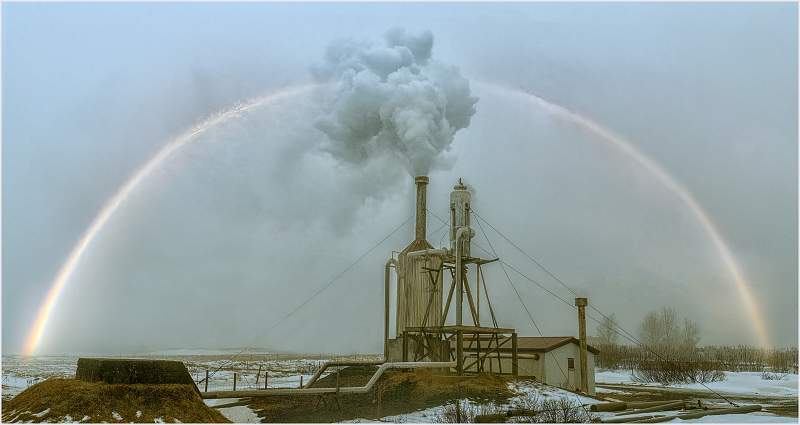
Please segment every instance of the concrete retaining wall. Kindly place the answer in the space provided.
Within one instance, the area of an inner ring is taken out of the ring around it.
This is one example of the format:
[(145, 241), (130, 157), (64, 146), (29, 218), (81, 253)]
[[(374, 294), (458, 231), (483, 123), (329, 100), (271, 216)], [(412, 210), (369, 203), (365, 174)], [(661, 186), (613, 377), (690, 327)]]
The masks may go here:
[(79, 358), (76, 373), (76, 379), (88, 382), (104, 382), (110, 384), (181, 384), (190, 385), (199, 392), (185, 365), (181, 362), (169, 360), (135, 359)]

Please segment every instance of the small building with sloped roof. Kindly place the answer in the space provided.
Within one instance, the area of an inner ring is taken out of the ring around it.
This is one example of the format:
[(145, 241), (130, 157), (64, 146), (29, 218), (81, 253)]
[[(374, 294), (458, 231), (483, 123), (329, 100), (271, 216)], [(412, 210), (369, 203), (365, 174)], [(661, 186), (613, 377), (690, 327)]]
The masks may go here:
[[(518, 370), (519, 376), (534, 378), (540, 382), (573, 391), (579, 390), (581, 380), (580, 355), (580, 344), (577, 338), (570, 336), (518, 337)], [(486, 359), (484, 365), (484, 370), (499, 373), (507, 373), (512, 370), (511, 344), (501, 344), (499, 360), (496, 355)], [(599, 354), (599, 350), (587, 344), (587, 360), (588, 390), (589, 394), (595, 394), (595, 356)], [(464, 350), (468, 352), (473, 350)]]

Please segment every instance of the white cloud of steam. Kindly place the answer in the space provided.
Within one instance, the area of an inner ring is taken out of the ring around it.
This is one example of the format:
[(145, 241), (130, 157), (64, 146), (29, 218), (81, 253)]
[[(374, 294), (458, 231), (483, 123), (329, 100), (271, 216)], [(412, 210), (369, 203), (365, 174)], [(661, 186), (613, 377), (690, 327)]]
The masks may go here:
[(377, 158), (390, 158), (398, 160), (411, 175), (425, 175), (434, 167), (446, 165), (441, 153), (448, 151), (457, 131), (467, 127), (476, 110), (477, 97), (472, 96), (468, 80), (461, 75), (457, 67), (443, 64), (432, 59), (433, 35), (429, 30), (415, 35), (398, 28), (386, 32), (384, 46), (377, 46), (365, 41), (344, 40), (331, 44), (327, 49), (324, 64), (311, 70), (319, 80), (336, 82), (333, 97), (325, 107), (326, 114), (316, 122), (316, 127), (326, 134), (329, 142), (324, 149), (337, 159), (348, 163), (363, 164)]

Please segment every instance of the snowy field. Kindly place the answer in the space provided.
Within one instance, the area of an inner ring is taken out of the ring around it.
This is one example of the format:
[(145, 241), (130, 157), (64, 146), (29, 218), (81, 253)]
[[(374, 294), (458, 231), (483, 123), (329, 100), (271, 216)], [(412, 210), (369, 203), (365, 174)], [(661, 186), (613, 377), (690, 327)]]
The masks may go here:
[[(780, 379), (770, 380), (762, 379), (761, 372), (725, 372), (726, 379), (722, 381), (706, 383), (705, 385), (712, 390), (725, 394), (749, 394), (783, 397), (798, 397), (798, 374), (779, 375)], [(662, 386), (658, 384), (642, 384), (633, 380), (629, 371), (609, 370), (600, 370), (596, 372), (595, 379), (596, 383), (623, 384), (628, 384), (650, 386)], [(672, 388), (680, 388), (694, 390), (706, 390), (703, 385), (695, 383), (681, 384), (668, 385)]]
[[(205, 390), (204, 378), (207, 370), (209, 371), (208, 391), (233, 390), (234, 372), (237, 376), (237, 390), (264, 388), (264, 375), (268, 374), (267, 385), (271, 388), (286, 388), (299, 387), (301, 379), (306, 383), (320, 365), (329, 360), (376, 360), (378, 356), (368, 355), (329, 355), (321, 354), (310, 356), (249, 352), (241, 356), (237, 350), (170, 350), (162, 352), (129, 355), (113, 357), (144, 358), (157, 358), (181, 361), (185, 363), (190, 374), (201, 390)], [(79, 356), (2, 356), (2, 399), (10, 399), (32, 385), (51, 377), (74, 377)], [(107, 355), (94, 355), (88, 357), (112, 357)]]
[[(269, 373), (268, 384), (270, 388), (286, 388), (299, 387), (300, 381), (307, 382), (319, 366), (327, 360), (376, 360), (378, 356), (368, 355), (328, 356), (324, 355), (304, 356), (293, 356), (262, 353), (233, 358), (236, 352), (213, 350), (175, 350), (163, 352), (142, 354), (129, 357), (141, 357), (164, 358), (183, 361), (202, 391), (206, 386), (201, 381), (208, 369), (210, 374), (208, 391), (233, 390), (233, 374), (237, 373), (237, 389), (263, 388), (264, 371)], [(42, 356), (38, 357), (2, 356), (2, 386), (4, 399), (10, 398), (32, 385), (50, 377), (74, 377), (78, 356)], [(792, 397), (796, 399), (798, 395), (798, 375), (792, 374), (783, 376), (778, 380), (764, 380), (758, 372), (726, 372), (726, 380), (707, 384), (713, 390), (729, 394), (753, 394), (780, 397)], [(501, 408), (512, 408), (526, 398), (535, 397), (540, 399), (557, 398), (571, 399), (586, 407), (602, 401), (528, 381), (510, 384), (510, 389), (518, 394)], [(717, 416), (709, 416), (694, 420), (674, 420), (681, 423), (798, 423), (797, 419), (764, 412)], [(405, 414), (381, 418), (381, 422), (420, 423), (435, 423), (446, 407), (441, 405)], [(218, 410), (233, 422), (244, 423), (260, 422), (258, 416), (246, 406), (237, 406)], [(601, 383), (643, 385), (635, 383), (628, 372), (601, 370), (596, 373), (596, 382)], [(205, 400), (209, 406), (232, 402), (237, 399)], [(671, 385), (671, 388), (705, 389), (698, 384)], [(598, 393), (612, 397), (621, 391), (598, 388)], [(615, 415), (614, 413), (593, 413), (594, 418), (602, 418)], [(459, 401), (464, 405), (474, 405), (473, 401), (465, 399)], [(367, 419), (357, 419), (350, 422), (375, 422)], [(663, 414), (670, 414), (675, 412), (659, 412)]]

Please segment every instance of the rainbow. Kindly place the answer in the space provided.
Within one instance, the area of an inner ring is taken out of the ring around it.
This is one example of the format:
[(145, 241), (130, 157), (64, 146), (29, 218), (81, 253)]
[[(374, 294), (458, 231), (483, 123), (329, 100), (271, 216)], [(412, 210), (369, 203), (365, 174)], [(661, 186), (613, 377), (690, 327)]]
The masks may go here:
[(730, 276), (752, 325), (754, 333), (762, 347), (770, 347), (770, 338), (759, 307), (741, 270), (731, 250), (708, 214), (690, 192), (662, 167), (635, 147), (632, 143), (588, 118), (561, 106), (550, 102), (540, 97), (522, 90), (517, 90), (489, 83), (478, 83), (489, 90), (510, 95), (522, 96), (534, 105), (550, 114), (564, 119), (583, 129), (605, 142), (650, 173), (665, 187), (679, 198), (686, 207), (690, 210), (713, 244)]
[[(46, 297), (38, 312), (32, 328), (25, 342), (24, 351), (25, 355), (32, 355), (36, 352), (43, 337), (50, 316), (81, 258), (97, 235), (137, 186), (165, 161), (181, 148), (209, 129), (254, 108), (283, 99), (308, 93), (321, 85), (309, 84), (289, 88), (242, 104), (213, 116), (174, 139), (134, 173), (104, 206), (72, 250), (56, 276)], [(769, 337), (761, 314), (743, 274), (729, 247), (706, 212), (694, 198), (691, 193), (663, 168), (623, 138), (586, 117), (543, 99), (533, 94), (489, 83), (482, 82), (475, 85), (502, 94), (522, 96), (536, 106), (551, 114), (564, 118), (594, 135), (652, 174), (657, 180), (680, 199), (694, 215), (712, 242), (730, 274), (760, 343), (764, 347), (769, 347)]]
[(214, 115), (175, 138), (133, 174), (102, 208), (72, 250), (57, 274), (48, 292), (44, 302), (39, 309), (32, 328), (29, 333), (25, 343), (23, 352), (27, 355), (35, 354), (45, 332), (49, 318), (51, 314), (81, 258), (100, 231), (140, 183), (178, 150), (209, 129), (238, 116), (243, 113), (263, 105), (310, 92), (320, 86), (315, 84), (308, 84), (292, 87), (236, 105), (232, 108)]

